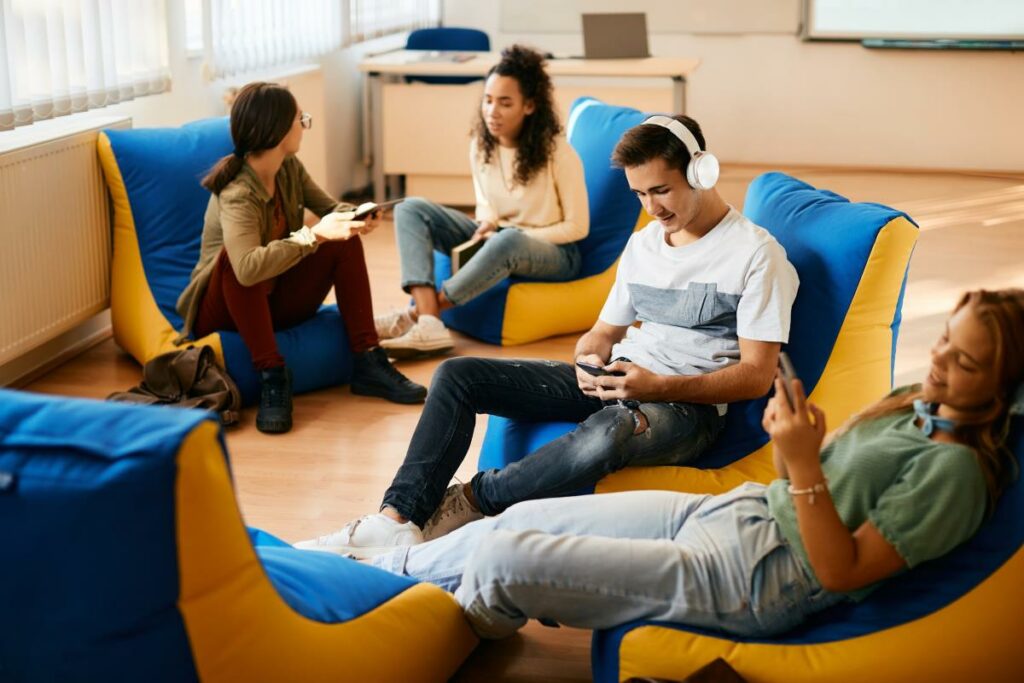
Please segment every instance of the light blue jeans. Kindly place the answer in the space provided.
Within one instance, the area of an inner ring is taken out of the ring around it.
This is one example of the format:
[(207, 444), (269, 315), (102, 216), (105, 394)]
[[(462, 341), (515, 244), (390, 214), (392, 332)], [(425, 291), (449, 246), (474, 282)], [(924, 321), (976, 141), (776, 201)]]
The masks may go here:
[(516, 505), (499, 516), (482, 519), (432, 542), (393, 551), (374, 560), (376, 567), (434, 583), (454, 593), (476, 633), (485, 638), (500, 638), (511, 634), (532, 618), (587, 629), (604, 629), (637, 619), (677, 622), (747, 637), (763, 637), (783, 632), (802, 622), (809, 615), (843, 600), (843, 595), (825, 592), (788, 546), (768, 511), (764, 485), (749, 483), (719, 496), (643, 491), (530, 501)]
[[(487, 240), (485, 246), (457, 273), (444, 283), (442, 290), (448, 300), (457, 305), (466, 303), (510, 275), (516, 275), (549, 281), (564, 281), (574, 279), (580, 271), (582, 257), (576, 244), (556, 245), (530, 237), (523, 229), (505, 228)], [(433, 250), (437, 249), (448, 255), (455, 247), (471, 238), (479, 224), (461, 212), (418, 197), (410, 197), (395, 208), (395, 221), (403, 290), (415, 286), (435, 286)]]

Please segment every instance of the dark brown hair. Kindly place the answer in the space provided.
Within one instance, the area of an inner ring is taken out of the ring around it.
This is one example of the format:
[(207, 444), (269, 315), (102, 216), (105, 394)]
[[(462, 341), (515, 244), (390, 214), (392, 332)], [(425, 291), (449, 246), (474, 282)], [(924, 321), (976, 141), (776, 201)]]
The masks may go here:
[(234, 145), (233, 153), (221, 158), (202, 180), (202, 185), (217, 196), (237, 175), (241, 169), (247, 154), (274, 148), (283, 140), (293, 125), (298, 112), (298, 105), (293, 95), (284, 87), (274, 83), (254, 82), (243, 87), (238, 93), (231, 106), (230, 120), (231, 134)]
[[(1019, 470), (1006, 441), (1010, 427), (1008, 411), (1017, 388), (1024, 380), (1024, 290), (1012, 288), (992, 291), (978, 290), (965, 293), (954, 309), (954, 313), (969, 305), (991, 334), (995, 348), (995, 367), (999, 377), (999, 390), (991, 405), (969, 421), (960, 421), (954, 433), (960, 441), (973, 449), (986, 481), (989, 494), (989, 510)], [(893, 395), (879, 401), (853, 417), (837, 431), (837, 437), (862, 422), (894, 413), (912, 410), (914, 400), (924, 397), (919, 385), (911, 391)]]
[[(488, 72), (487, 77), (495, 74), (514, 78), (518, 83), (523, 99), (534, 103), (534, 112), (526, 116), (518, 138), (515, 168), (515, 181), (524, 186), (541, 169), (545, 167), (552, 156), (555, 148), (555, 138), (562, 130), (554, 104), (552, 83), (545, 69), (544, 57), (539, 53), (522, 45), (514, 45), (503, 50), (501, 60)], [(473, 131), (484, 163), (490, 163), (498, 140), (488, 131), (481, 111), (479, 109)]]
[[(685, 144), (672, 132), (663, 126), (650, 124), (642, 124), (633, 127), (623, 134), (612, 154), (612, 161), (615, 166), (622, 168), (629, 168), (642, 165), (656, 158), (663, 158), (670, 167), (678, 169), (684, 176), (691, 156)], [(693, 119), (683, 114), (671, 117), (685, 126), (695, 137), (701, 151), (706, 150), (706, 142), (699, 124)]]

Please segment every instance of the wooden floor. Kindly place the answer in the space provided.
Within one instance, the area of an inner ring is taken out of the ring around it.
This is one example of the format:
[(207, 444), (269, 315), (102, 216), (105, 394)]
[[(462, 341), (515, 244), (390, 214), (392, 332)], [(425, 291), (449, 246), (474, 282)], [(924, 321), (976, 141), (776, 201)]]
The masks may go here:
[[(333, 530), (351, 518), (374, 510), (402, 459), (421, 409), (351, 395), (347, 388), (334, 388), (296, 397), (294, 430), (285, 436), (265, 436), (254, 428), (254, 410), (245, 411), (242, 426), (228, 433), (228, 440), (240, 505), (248, 523), (292, 541)], [(800, 167), (789, 172), (816, 186), (830, 189), (857, 201), (877, 201), (905, 211), (917, 220), (922, 230), (911, 268), (896, 362), (897, 384), (920, 380), (928, 360), (928, 352), (958, 294), (968, 288), (1024, 287), (1024, 176), (991, 176), (921, 173), (848, 172)], [(482, 644), (462, 668), (456, 681), (589, 681), (589, 633), (571, 629), (550, 629), (532, 623), (519, 635), (506, 641)], [(108, 340), (32, 383), (27, 389), (39, 392), (101, 398), (139, 382), (140, 368)], [(378, 310), (407, 301), (398, 287), (398, 262), (391, 224), (386, 223), (365, 241), (375, 304)], [(498, 348), (460, 337), (456, 351), (464, 355), (569, 359), (576, 337), (570, 336), (512, 348)], [(720, 188), (726, 200), (741, 209), (748, 181), (766, 169), (734, 166), (724, 168)], [(401, 364), (403, 372), (427, 385), (437, 360)], [(459, 472), (464, 479), (472, 476), (484, 426), (481, 416), (470, 456)]]

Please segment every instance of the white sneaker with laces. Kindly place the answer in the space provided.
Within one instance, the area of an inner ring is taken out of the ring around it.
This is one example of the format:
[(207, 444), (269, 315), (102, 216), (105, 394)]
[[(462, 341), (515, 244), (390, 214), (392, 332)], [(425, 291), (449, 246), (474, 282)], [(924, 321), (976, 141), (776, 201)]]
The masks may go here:
[(415, 323), (408, 308), (395, 308), (388, 312), (374, 317), (374, 322), (377, 335), (380, 340), (390, 339), (404, 335)]
[(381, 513), (376, 513), (353, 520), (336, 532), (294, 544), (296, 548), (351, 556), (356, 559), (367, 559), (393, 550), (399, 547), (421, 544), (424, 539), (421, 531), (413, 522), (400, 523)]
[(469, 523), (483, 518), (484, 516), (481, 512), (472, 506), (465, 494), (463, 484), (457, 483), (449, 486), (438, 508), (423, 528), (423, 537), (425, 541), (433, 540), (449, 533)]
[(380, 344), (390, 356), (400, 359), (442, 354), (454, 348), (454, 342), (449, 331), (440, 319), (431, 315), (420, 315), (417, 321), (409, 330), (399, 337), (381, 340)]

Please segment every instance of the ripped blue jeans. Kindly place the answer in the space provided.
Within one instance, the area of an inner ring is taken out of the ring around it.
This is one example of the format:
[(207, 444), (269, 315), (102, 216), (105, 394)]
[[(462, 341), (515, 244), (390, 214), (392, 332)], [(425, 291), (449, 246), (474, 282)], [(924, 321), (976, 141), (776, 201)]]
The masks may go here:
[(569, 495), (626, 466), (681, 465), (692, 461), (714, 441), (725, 422), (714, 406), (683, 403), (640, 403), (635, 409), (584, 395), (578, 386), (573, 365), (549, 361), (491, 359), (466, 357), (447, 360), (439, 367), (432, 380), (430, 393), (403, 463), (382, 502), (422, 527), (436, 510), (449, 483), (468, 452), (474, 430), (476, 414), (487, 414), (527, 421), (579, 422), (577, 429), (547, 444), (507, 467), (476, 473), (470, 485), (482, 513), (493, 516), (521, 501)]

